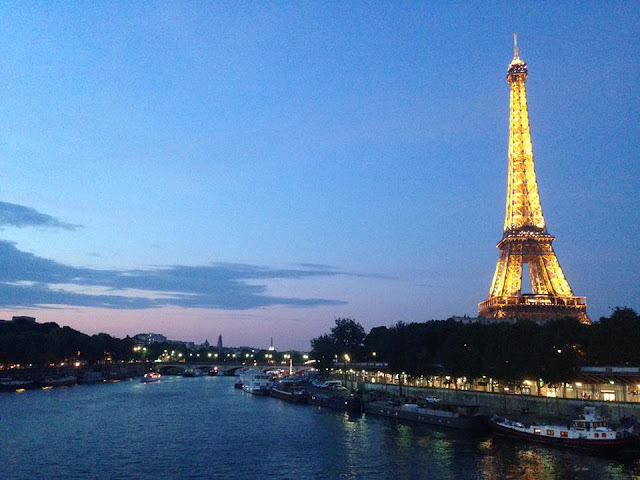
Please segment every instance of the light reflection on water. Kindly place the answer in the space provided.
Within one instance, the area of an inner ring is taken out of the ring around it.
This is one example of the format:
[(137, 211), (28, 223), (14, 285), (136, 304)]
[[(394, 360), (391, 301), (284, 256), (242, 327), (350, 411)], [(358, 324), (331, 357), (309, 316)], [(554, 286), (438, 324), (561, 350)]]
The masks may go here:
[(291, 479), (375, 479), (492, 480), (627, 479), (640, 477), (640, 463), (637, 458), (618, 460), (487, 436), (474, 436), (467, 433), (399, 422), (380, 417), (348, 414), (320, 408), (287, 404), (278, 400), (252, 396), (233, 388), (234, 379), (222, 377), (181, 378), (165, 377), (160, 383), (144, 384), (134, 381), (108, 385), (83, 386), (0, 395), (0, 479), (154, 479), (158, 478)]

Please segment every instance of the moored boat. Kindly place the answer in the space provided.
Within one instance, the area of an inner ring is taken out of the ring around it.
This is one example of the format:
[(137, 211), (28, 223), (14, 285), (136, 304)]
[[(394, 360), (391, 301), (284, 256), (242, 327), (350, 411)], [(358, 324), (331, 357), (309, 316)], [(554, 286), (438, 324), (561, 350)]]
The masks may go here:
[(298, 403), (300, 404), (308, 402), (308, 396), (301, 383), (296, 380), (282, 379), (274, 384), (271, 388), (271, 396), (284, 400), (291, 403)]
[(617, 431), (609, 427), (606, 421), (595, 413), (595, 407), (587, 406), (579, 417), (573, 420), (570, 425), (546, 424), (542, 423), (536, 424), (530, 424), (498, 417), (491, 418), (490, 428), (497, 434), (520, 438), (543, 443), (593, 449), (607, 449), (615, 447), (631, 446), (636, 440), (624, 430)]
[(77, 378), (77, 383), (81, 384), (85, 384), (104, 383), (104, 377), (102, 372), (90, 371), (85, 372)]
[(386, 401), (379, 400), (364, 402), (364, 410), (367, 414), (378, 415), (426, 424), (476, 431), (487, 430), (487, 416), (479, 414), (477, 406), (469, 405), (459, 405), (435, 403), (425, 405), (401, 403), (397, 401)]
[(75, 385), (77, 382), (77, 377), (71, 375), (59, 376), (55, 375), (57, 376), (53, 376), (47, 377), (41, 381), (42, 388), (53, 387), (66, 386)]
[(306, 390), (308, 394), (308, 400), (310, 404), (345, 411), (358, 412), (362, 412), (362, 399), (360, 395), (353, 394), (345, 387), (341, 384), (331, 384), (327, 383), (315, 386), (309, 385)]
[(271, 383), (271, 379), (269, 375), (259, 370), (251, 369), (243, 373), (242, 380), (242, 389), (247, 392), (258, 395), (267, 395), (270, 393)]
[(29, 379), (25, 380), (14, 379), (10, 378), (4, 378), (0, 380), (0, 390), (5, 391), (23, 391), (35, 387), (35, 382)]

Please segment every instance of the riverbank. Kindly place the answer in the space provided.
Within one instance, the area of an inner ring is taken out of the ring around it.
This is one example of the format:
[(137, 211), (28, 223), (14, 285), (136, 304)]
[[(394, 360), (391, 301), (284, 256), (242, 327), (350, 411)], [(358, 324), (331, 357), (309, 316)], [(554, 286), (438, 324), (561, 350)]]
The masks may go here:
[[(13, 391), (20, 389), (40, 388), (46, 386), (62, 386), (77, 383), (69, 381), (60, 383), (50, 380), (64, 378), (75, 378), (78, 383), (82, 383), (82, 379), (94, 373), (101, 374), (94, 376), (102, 381), (112, 381), (123, 380), (140, 377), (151, 369), (152, 365), (147, 362), (129, 363), (89, 366), (38, 367), (14, 369), (5, 369), (0, 371), (0, 391)], [(25, 382), (19, 384), (14, 382)]]
[(351, 388), (362, 391), (364, 394), (384, 396), (401, 397), (409, 399), (422, 400), (427, 396), (431, 395), (435, 396), (445, 403), (472, 405), (477, 405), (480, 412), (488, 415), (495, 414), (519, 418), (525, 417), (558, 418), (571, 421), (587, 404), (596, 406), (600, 414), (613, 425), (620, 424), (623, 417), (631, 417), (640, 418), (640, 404), (636, 403), (569, 399), (544, 397), (527, 395), (516, 395), (463, 390), (445, 389), (422, 387), (400, 386), (396, 384), (386, 384), (348, 381), (347, 385)]

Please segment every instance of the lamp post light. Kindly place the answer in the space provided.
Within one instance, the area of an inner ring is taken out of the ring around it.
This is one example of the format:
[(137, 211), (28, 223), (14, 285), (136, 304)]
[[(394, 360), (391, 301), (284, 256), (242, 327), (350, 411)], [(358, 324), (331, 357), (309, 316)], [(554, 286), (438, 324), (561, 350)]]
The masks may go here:
[(347, 370), (348, 362), (350, 361), (350, 357), (346, 352), (343, 356), (344, 360), (344, 371), (343, 369), (344, 375), (344, 379), (346, 385), (347, 374)]

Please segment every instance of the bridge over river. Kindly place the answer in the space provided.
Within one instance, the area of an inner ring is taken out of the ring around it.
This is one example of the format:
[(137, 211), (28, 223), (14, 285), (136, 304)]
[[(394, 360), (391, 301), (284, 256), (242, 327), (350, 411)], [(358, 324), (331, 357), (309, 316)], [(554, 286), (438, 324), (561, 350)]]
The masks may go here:
[[(212, 369), (217, 369), (219, 375), (235, 375), (243, 369), (258, 369), (265, 372), (276, 371), (289, 370), (289, 365), (263, 364), (250, 364), (252, 365), (199, 362), (188, 363), (184, 362), (164, 362), (153, 364), (153, 368), (161, 374), (181, 374), (187, 369), (194, 369), (199, 370), (206, 375)], [(309, 371), (314, 367), (303, 364), (293, 364), (293, 373), (299, 373)]]

